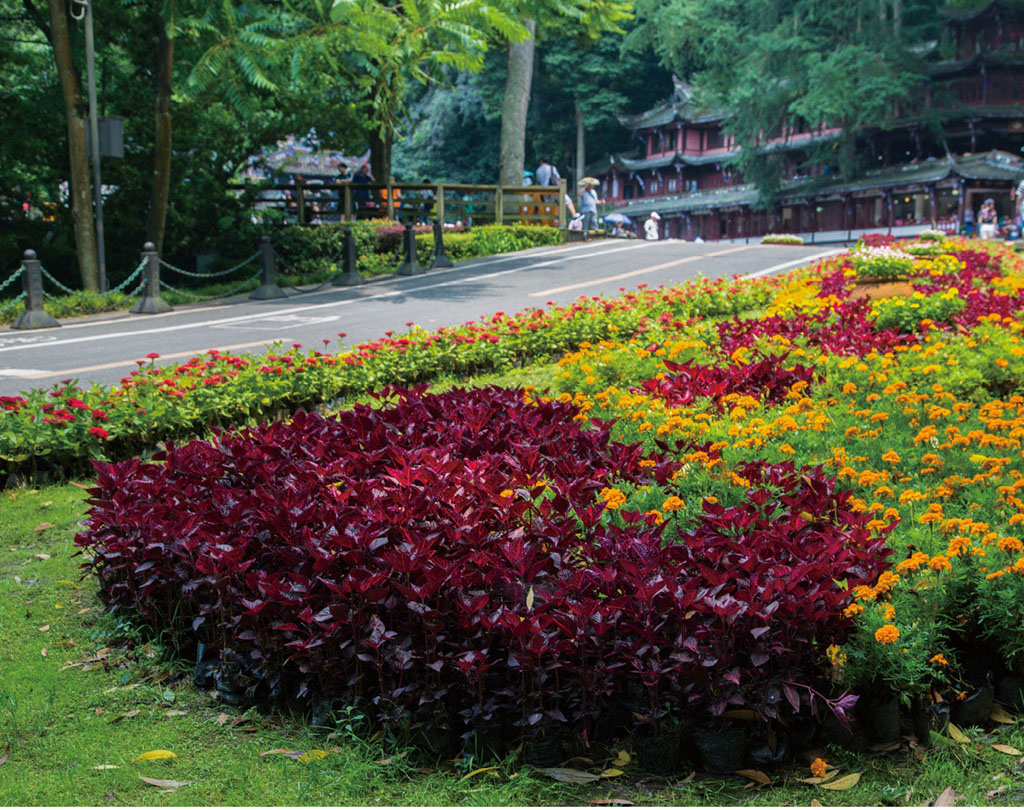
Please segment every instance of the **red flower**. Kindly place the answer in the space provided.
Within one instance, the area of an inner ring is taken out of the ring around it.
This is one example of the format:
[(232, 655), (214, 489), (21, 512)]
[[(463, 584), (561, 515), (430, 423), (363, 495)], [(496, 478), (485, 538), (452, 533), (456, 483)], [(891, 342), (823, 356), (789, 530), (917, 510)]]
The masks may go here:
[(160, 353), (151, 352), (146, 355), (147, 359), (156, 359), (160, 357)]
[(84, 410), (90, 408), (83, 401), (77, 398), (71, 398), (67, 400), (66, 406), (69, 408), (80, 409)]
[(110, 420), (106, 412), (100, 409), (92, 410), (92, 417), (95, 421), (104, 422)]
[(96, 426), (89, 429), (89, 433), (105, 441), (109, 436), (108, 431), (103, 428)]

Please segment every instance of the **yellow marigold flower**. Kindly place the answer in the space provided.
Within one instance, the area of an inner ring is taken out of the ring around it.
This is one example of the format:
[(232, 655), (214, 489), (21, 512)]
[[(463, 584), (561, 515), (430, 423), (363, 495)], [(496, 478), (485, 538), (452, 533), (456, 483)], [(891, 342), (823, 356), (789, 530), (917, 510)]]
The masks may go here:
[(855, 599), (869, 601), (874, 600), (877, 594), (873, 588), (861, 584), (853, 589), (852, 594)]
[(811, 764), (810, 769), (813, 776), (818, 778), (822, 778), (826, 775), (827, 769), (827, 762), (818, 756)]
[(662, 505), (662, 512), (669, 512), (678, 511), (684, 509), (686, 505), (682, 498), (675, 496), (671, 496), (666, 499)]
[(599, 497), (606, 502), (607, 508), (614, 510), (619, 509), (626, 500), (626, 496), (620, 490), (612, 488), (604, 488), (599, 492)]
[(940, 513), (926, 512), (919, 517), (919, 522), (926, 525), (932, 523), (939, 522), (944, 518)]
[(883, 613), (883, 617), (886, 622), (891, 622), (894, 620), (896, 612), (894, 606), (890, 603), (887, 602), (882, 605)]
[(891, 464), (899, 464), (901, 460), (900, 456), (894, 451), (891, 450), (882, 455), (882, 460), (887, 462)]
[(785, 454), (790, 455), (794, 454), (795, 452), (794, 448), (788, 443), (785, 443), (779, 446), (779, 451)]
[(971, 546), (971, 541), (968, 537), (962, 536), (952, 537), (948, 545), (946, 556), (951, 557), (958, 557)]
[(830, 661), (833, 666), (844, 666), (847, 660), (847, 656), (845, 652), (843, 652), (841, 646), (833, 644), (826, 648), (826, 653)]
[(990, 573), (986, 575), (986, 579), (991, 580), (1003, 576), (1004, 572), (1003, 570), (999, 570)]
[(842, 393), (847, 395), (857, 393), (858, 387), (853, 382), (848, 382), (843, 385)]
[(1018, 574), (1024, 574), (1024, 557), (1021, 557), (1014, 563), (1011, 569), (1013, 573)]
[(655, 518), (655, 523), (659, 525), (664, 522), (664, 517), (662, 513), (658, 510), (650, 510), (644, 514)]
[(511, 497), (515, 493), (510, 489), (506, 489), (500, 492), (500, 497), (505, 498)]
[(842, 615), (846, 618), (851, 618), (864, 612), (863, 606), (855, 602), (845, 608)]
[(708, 504), (717, 505), (718, 501), (717, 497), (713, 496), (706, 496), (702, 499)]
[(889, 591), (900, 581), (900, 577), (896, 574), (890, 571), (885, 571), (880, 576), (874, 588), (875, 594), (883, 594)]
[(1000, 539), (997, 544), (999, 550), (1006, 553), (1021, 553), (1024, 549), (1024, 544), (1016, 537), (1009, 536), (1001, 538)]
[(878, 643), (883, 645), (896, 642), (900, 636), (900, 632), (898, 628), (891, 624), (884, 625), (875, 632), (875, 638)]
[(929, 662), (941, 667), (945, 667), (948, 666), (948, 660), (940, 653), (932, 657)]
[(939, 571), (950, 570), (952, 566), (948, 558), (944, 555), (937, 555), (932, 557), (928, 564), (931, 569), (935, 571)]

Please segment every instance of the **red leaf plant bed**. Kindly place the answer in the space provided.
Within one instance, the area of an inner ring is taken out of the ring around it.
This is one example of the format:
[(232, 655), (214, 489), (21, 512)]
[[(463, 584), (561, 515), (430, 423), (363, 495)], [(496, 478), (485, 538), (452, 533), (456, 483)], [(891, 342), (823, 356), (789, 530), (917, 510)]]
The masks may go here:
[(866, 515), (852, 511), (848, 494), (820, 470), (753, 462), (738, 472), (751, 482), (744, 501), (732, 506), (706, 502), (696, 520), (669, 537), (660, 516), (610, 509), (599, 493), (608, 486), (671, 488), (681, 466), (668, 455), (645, 457), (640, 446), (610, 442), (608, 424), (587, 425), (572, 403), (528, 400), (524, 392), (493, 388), (437, 394), (389, 391), (379, 407), (359, 406), (332, 419), (300, 412), (292, 421), (223, 434), (216, 440), (168, 448), (156, 462), (99, 463), (86, 528), (76, 538), (109, 606), (171, 633), (182, 650), (200, 651), (197, 671), (234, 702), (306, 701), (318, 717), (349, 706), (396, 734), (422, 733), (437, 748), (489, 732), (506, 743), (569, 731), (585, 740), (637, 731), (636, 724), (700, 723), (740, 706), (767, 720), (823, 709), (825, 646), (842, 643), (849, 629), (843, 612), (856, 585), (872, 583), (888, 565), (884, 539), (868, 531)]

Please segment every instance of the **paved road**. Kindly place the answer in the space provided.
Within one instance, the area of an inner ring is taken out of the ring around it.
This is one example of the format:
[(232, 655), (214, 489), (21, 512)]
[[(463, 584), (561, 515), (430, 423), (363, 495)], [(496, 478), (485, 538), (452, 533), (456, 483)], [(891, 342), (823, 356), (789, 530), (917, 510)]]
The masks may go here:
[(65, 322), (61, 328), (27, 331), (0, 330), (0, 395), (9, 395), (31, 387), (49, 387), (63, 378), (76, 378), (84, 384), (116, 382), (149, 352), (158, 352), (164, 360), (184, 359), (211, 348), (257, 354), (274, 341), (320, 347), (323, 339), (337, 340), (337, 333), (346, 332), (346, 345), (382, 337), (385, 331), (404, 332), (409, 321), (429, 330), (459, 324), (500, 311), (512, 312), (549, 302), (566, 303), (581, 296), (618, 294), (621, 289), (672, 284), (699, 276), (762, 275), (794, 267), (832, 251), (820, 246), (771, 246), (667, 241), (654, 243), (608, 240), (527, 251), (460, 264), (454, 268), (413, 277), (394, 277), (353, 288), (334, 288), (271, 302), (246, 301), (184, 308), (161, 315), (109, 315)]

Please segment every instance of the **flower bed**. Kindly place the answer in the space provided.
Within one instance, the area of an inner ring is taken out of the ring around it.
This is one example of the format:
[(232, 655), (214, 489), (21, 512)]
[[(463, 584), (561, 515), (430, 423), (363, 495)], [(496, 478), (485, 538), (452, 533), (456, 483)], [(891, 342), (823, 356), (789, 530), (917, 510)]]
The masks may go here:
[[(101, 465), (88, 525), (76, 542), (89, 549), (107, 601), (208, 650), (210, 678), (231, 699), (290, 698), (358, 706), (397, 735), (423, 728), (434, 742), (476, 734), (532, 745), (575, 729), (588, 741), (629, 732), (670, 752), (676, 724), (698, 746), (707, 720), (740, 722), (751, 739), (851, 741), (805, 719), (846, 714), (858, 693), (853, 730), (862, 743), (888, 743), (894, 726), (877, 719), (900, 704), (921, 745), (950, 718), (961, 726), (984, 725), (993, 692), (1008, 706), (1024, 710), (1024, 543), (1024, 444), (1024, 262), (1006, 249), (947, 240), (941, 253), (915, 260), (908, 279), (918, 293), (895, 324), (885, 323), (896, 304), (850, 300), (856, 278), (849, 255), (832, 258), (748, 293), (762, 308), (720, 321), (683, 319), (711, 308), (700, 294), (667, 303), (668, 290), (588, 303), (562, 311), (579, 341), (560, 361), (556, 392), (457, 391), (444, 396), (401, 395), (381, 409), (359, 407), (333, 421), (311, 416), (171, 449), (158, 463)], [(421, 347), (383, 342), (372, 349), (395, 364)], [(753, 747), (749, 764), (771, 763), (784, 746)], [(583, 338), (582, 322), (600, 336)]]
[(791, 234), (767, 234), (762, 239), (762, 244), (800, 245), (804, 244), (803, 238), (799, 236)]

